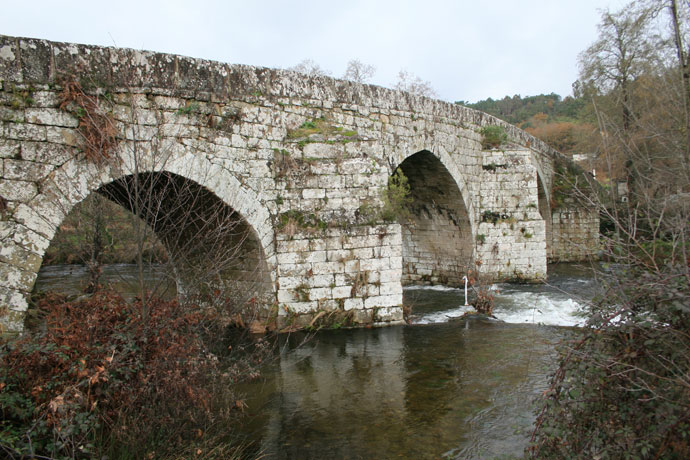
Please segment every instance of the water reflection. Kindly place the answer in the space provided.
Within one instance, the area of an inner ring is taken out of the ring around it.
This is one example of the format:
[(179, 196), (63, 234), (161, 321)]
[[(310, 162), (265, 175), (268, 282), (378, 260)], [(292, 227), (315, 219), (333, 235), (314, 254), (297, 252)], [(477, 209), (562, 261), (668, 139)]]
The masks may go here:
[[(70, 296), (83, 294), (85, 288), (89, 282), (89, 275), (88, 268), (84, 265), (52, 265), (40, 267), (34, 290), (38, 292), (54, 291)], [(132, 298), (140, 294), (139, 289), (139, 274), (136, 264), (104, 264), (102, 268), (100, 283), (108, 286), (128, 299)], [(144, 285), (149, 292), (164, 298), (173, 298), (176, 294), (176, 286), (173, 274), (169, 272), (169, 267), (162, 265), (149, 264), (144, 267), (142, 275)]]
[(279, 362), (266, 371), (261, 381), (244, 387), (253, 417), (248, 429), (256, 443), (254, 454), (263, 453), (269, 458), (291, 459), (304, 458), (492, 458), (504, 454), (519, 454), (526, 445), (533, 418), (530, 400), (546, 387), (547, 375), (554, 364), (553, 345), (570, 333), (562, 328), (475, 322), (467, 329), (457, 323), (364, 330), (323, 332), (307, 344), (294, 350), (289, 345), (281, 354)]

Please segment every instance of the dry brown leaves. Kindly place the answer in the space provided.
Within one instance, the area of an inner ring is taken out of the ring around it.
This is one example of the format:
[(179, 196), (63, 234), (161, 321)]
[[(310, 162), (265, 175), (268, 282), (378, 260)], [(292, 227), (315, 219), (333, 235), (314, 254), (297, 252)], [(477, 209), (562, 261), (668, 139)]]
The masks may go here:
[(82, 148), (86, 159), (98, 163), (110, 158), (117, 143), (117, 132), (112, 119), (100, 106), (98, 97), (91, 96), (85, 93), (81, 84), (72, 77), (63, 81), (63, 91), (61, 97), (62, 101), (59, 108), (75, 115), (79, 120), (78, 130), (82, 139)]

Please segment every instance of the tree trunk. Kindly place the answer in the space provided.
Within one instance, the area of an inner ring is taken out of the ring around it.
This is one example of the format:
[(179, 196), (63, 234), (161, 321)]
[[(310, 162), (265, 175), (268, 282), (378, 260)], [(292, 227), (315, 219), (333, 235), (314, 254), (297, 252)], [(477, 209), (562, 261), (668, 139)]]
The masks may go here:
[(671, 12), (674, 31), (674, 38), (678, 59), (679, 69), (681, 73), (683, 92), (683, 100), (685, 121), (684, 126), (686, 138), (686, 143), (684, 151), (683, 163), (685, 170), (685, 174), (689, 173), (690, 157), (690, 62), (688, 62), (688, 54), (685, 50), (680, 27), (677, 5), (676, 0), (670, 0), (669, 5)]

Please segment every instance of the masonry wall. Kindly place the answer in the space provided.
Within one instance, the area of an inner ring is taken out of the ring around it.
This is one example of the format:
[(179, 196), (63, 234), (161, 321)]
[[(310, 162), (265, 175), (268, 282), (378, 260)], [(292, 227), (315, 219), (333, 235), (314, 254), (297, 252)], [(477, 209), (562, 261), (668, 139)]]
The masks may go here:
[(545, 223), (539, 212), (537, 180), (535, 168), (529, 160), (529, 151), (524, 150), (485, 152), (482, 165), (481, 182), (478, 199), (482, 213), (476, 236), (477, 249), (478, 271), (486, 277), (494, 279), (536, 280), (545, 280), (547, 271), (546, 262)]
[(557, 262), (573, 262), (596, 259), (600, 250), (598, 237), (600, 223), (598, 214), (576, 207), (554, 211), (552, 215), (553, 221), (553, 237), (548, 261)]
[[(224, 64), (164, 54), (0, 36), (0, 158), (3, 164), (0, 179), (0, 303), (4, 326), (19, 330), (44, 252), (67, 212), (96, 189), (134, 171), (171, 172), (205, 187), (238, 213), (253, 230), (270, 275), (271, 290), (282, 320), (307, 323), (319, 315), (349, 315), (358, 323), (399, 323), (402, 319), (402, 282), (417, 282), (416, 274), (430, 283), (455, 283), (467, 266), (477, 265), (491, 279), (507, 279), (518, 273), (530, 279), (542, 279), (545, 273), (544, 223), (531, 205), (537, 202), (535, 163), (545, 171), (555, 152), (526, 133), (485, 114), (464, 107), (373, 86), (270, 69)], [(408, 159), (425, 151), (438, 174), (424, 179), (439, 189), (433, 194), (418, 184), (414, 197), (419, 208), (428, 210), (415, 227), (382, 217), (380, 211), (390, 175)], [(68, 80), (80, 82), (112, 125), (117, 143), (110, 161), (98, 163), (85, 159), (79, 111), (64, 102), (61, 91)], [(482, 151), (480, 128), (491, 123), (504, 126), (515, 151)], [(492, 223), (482, 220), (486, 211), (506, 213), (512, 221)], [(490, 164), (505, 165), (491, 171)]]
[(376, 324), (403, 320), (401, 307), (402, 303), (401, 271), (402, 259), (400, 225), (357, 226), (344, 231), (339, 229), (329, 230), (322, 234), (301, 231), (294, 234), (279, 233), (277, 243), (278, 274), (278, 289), (277, 298), (283, 312), (283, 324), (305, 326), (311, 321), (313, 312), (322, 312), (326, 315), (333, 315), (339, 321), (360, 324)]

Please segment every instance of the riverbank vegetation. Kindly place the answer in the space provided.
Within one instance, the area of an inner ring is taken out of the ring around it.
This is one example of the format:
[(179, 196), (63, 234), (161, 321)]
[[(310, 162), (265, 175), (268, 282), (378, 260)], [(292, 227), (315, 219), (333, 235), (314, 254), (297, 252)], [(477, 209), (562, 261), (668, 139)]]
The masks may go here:
[(215, 310), (194, 308), (174, 300), (149, 299), (146, 317), (142, 316), (142, 301), (128, 302), (114, 292), (102, 291), (72, 302), (62, 296), (51, 294), (39, 299), (40, 327), (32, 328), (20, 339), (4, 344), (0, 353), (0, 378), (2, 417), (0, 425), (0, 450), (5, 458), (83, 458), (239, 458), (242, 444), (233, 437), (233, 425), (241, 418), (244, 404), (233, 388), (238, 381), (255, 375), (257, 366), (270, 348), (262, 339), (252, 344), (252, 353), (228, 353), (229, 348), (242, 346), (229, 340), (224, 327), (228, 321)]
[(579, 339), (562, 346), (561, 363), (544, 395), (529, 453), (530, 458), (566, 458), (677, 459), (690, 458), (690, 262), (689, 255), (690, 213), (690, 73), (687, 36), (690, 29), (690, 9), (687, 3), (670, 0), (655, 2), (635, 2), (616, 12), (603, 11), (597, 42), (581, 54), (578, 93), (584, 104), (580, 113), (588, 113), (597, 124), (595, 155), (611, 182), (598, 199), (589, 199), (601, 211), (606, 269), (598, 274), (605, 291), (590, 307), (590, 318)]

